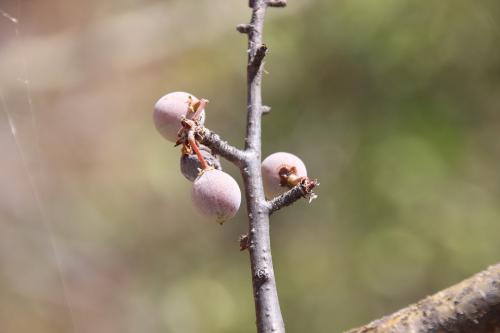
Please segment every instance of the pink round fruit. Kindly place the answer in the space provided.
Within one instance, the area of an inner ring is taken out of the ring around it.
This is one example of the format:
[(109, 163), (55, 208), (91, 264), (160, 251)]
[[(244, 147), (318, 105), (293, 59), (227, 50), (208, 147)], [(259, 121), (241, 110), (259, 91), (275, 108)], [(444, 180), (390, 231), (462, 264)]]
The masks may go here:
[(241, 203), (241, 194), (240, 189), (236, 181), (228, 174), (220, 170), (214, 169), (210, 169), (205, 171), (194, 181), (191, 195), (193, 204), (202, 215), (214, 220), (221, 224), (228, 219), (234, 217), (238, 210)]
[[(185, 92), (172, 92), (161, 97), (154, 106), (154, 111), (153, 116), (155, 125), (160, 134), (169, 141), (176, 142), (178, 132), (181, 127), (181, 120), (183, 117), (191, 119), (194, 113), (190, 108), (200, 101), (195, 96)], [(202, 124), (205, 116), (205, 110), (201, 111), (200, 121)]]
[(307, 177), (307, 171), (305, 166), (301, 159), (292, 154), (284, 152), (278, 152), (270, 155), (263, 161), (261, 166), (263, 182), (265, 194), (268, 199), (271, 199), (287, 191), (292, 185), (284, 180), (283, 176), (287, 174), (293, 176), (289, 179), (299, 179), (302, 177)]
[[(193, 154), (182, 154), (180, 161), (180, 169), (185, 178), (192, 182), (197, 178), (202, 168), (201, 164), (196, 154), (192, 153)], [(220, 170), (222, 169), (221, 164), (219, 160), (216, 156), (212, 155), (211, 151), (207, 146), (200, 145), (199, 148), (202, 155), (209, 166)]]

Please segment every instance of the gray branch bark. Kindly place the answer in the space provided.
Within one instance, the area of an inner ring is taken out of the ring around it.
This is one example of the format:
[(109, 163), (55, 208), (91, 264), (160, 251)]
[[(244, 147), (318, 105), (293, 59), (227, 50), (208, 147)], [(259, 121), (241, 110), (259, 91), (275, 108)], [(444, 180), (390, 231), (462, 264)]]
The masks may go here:
[(248, 249), (250, 257), (253, 291), (255, 304), (257, 333), (284, 333), (285, 329), (280, 307), (275, 279), (270, 242), (269, 217), (272, 211), (279, 209), (277, 204), (273, 206), (266, 201), (263, 188), (261, 170), (261, 126), (262, 114), (270, 112), (270, 107), (262, 105), (261, 87), (262, 83), (263, 61), (266, 55), (267, 47), (262, 41), (262, 35), (265, 15), (267, 7), (282, 7), (286, 6), (286, 1), (250, 0), (249, 5), (252, 10), (251, 20), (249, 24), (241, 24), (236, 27), (238, 31), (248, 35), (247, 94), (247, 121), (244, 151), (236, 148), (223, 141), (219, 136), (203, 126), (198, 126), (194, 129), (199, 142), (211, 148), (213, 152), (227, 159), (239, 167), (243, 177), (249, 223), (249, 229), (248, 234), (243, 236), (240, 244), (242, 250)]
[(230, 145), (227, 141), (225, 141), (217, 134), (206, 128), (202, 126), (198, 126), (195, 130), (200, 143), (205, 145), (211, 148), (212, 152), (218, 155), (223, 157), (237, 166), (241, 168), (245, 165), (248, 158), (246, 152), (239, 149), (235, 147)]
[(467, 333), (489, 333), (500, 332), (500, 263), (487, 269), (460, 283), (426, 298), (417, 303), (388, 316), (382, 318), (362, 327), (351, 330), (345, 333), (436, 333), (440, 332)]
[(250, 156), (245, 167), (242, 169), (249, 221), (248, 248), (250, 256), (254, 299), (255, 303), (257, 329), (258, 333), (284, 333), (285, 329), (280, 308), (275, 278), (271, 251), (269, 221), (269, 210), (264, 194), (261, 171), (261, 124), (263, 107), (261, 94), (262, 78), (262, 66), (267, 48), (263, 43), (262, 38), (264, 19), (268, 3), (264, 0), (253, 0), (248, 3), (252, 9), (250, 27), (247, 31), (248, 39), (247, 91), (247, 127), (245, 145), (245, 150)]

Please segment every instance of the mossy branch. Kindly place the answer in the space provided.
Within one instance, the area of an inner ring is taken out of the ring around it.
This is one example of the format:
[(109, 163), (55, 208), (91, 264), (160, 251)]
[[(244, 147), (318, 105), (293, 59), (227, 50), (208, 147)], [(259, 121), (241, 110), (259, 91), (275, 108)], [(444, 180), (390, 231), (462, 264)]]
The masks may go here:
[(382, 318), (362, 327), (351, 330), (345, 333), (436, 333), (440, 332), (467, 333), (489, 333), (500, 332), (500, 263), (499, 263), (449, 288), (439, 292), (393, 314)]

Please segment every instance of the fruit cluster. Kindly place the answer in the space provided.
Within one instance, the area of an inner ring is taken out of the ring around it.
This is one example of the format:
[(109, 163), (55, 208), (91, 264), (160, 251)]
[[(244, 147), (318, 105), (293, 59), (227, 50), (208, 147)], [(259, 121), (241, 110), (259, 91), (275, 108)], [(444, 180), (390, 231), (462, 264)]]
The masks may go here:
[[(155, 105), (153, 116), (156, 128), (163, 137), (177, 145), (182, 144), (182, 155), (180, 159), (180, 169), (185, 178), (193, 183), (191, 194), (192, 201), (197, 210), (204, 216), (221, 223), (235, 216), (241, 204), (241, 191), (236, 181), (228, 174), (222, 170), (218, 157), (207, 147), (199, 144), (191, 127), (185, 124), (203, 125), (205, 120), (205, 110), (208, 100), (197, 98), (193, 95), (185, 92), (172, 92), (161, 97)], [(270, 155), (262, 163), (262, 169), (263, 183), (266, 197), (270, 199), (283, 193), (307, 178), (307, 172), (304, 163), (295, 155), (283, 152), (279, 152)]]

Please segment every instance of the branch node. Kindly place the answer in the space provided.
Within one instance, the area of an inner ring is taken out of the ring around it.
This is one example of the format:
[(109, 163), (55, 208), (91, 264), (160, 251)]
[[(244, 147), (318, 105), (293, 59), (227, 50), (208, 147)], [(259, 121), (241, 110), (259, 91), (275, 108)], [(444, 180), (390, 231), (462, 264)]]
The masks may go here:
[(263, 105), (262, 108), (262, 114), (265, 115), (269, 114), (271, 111), (271, 107), (266, 105)]
[(266, 268), (261, 268), (257, 270), (255, 274), (256, 279), (261, 283), (265, 282), (270, 279), (268, 278), (270, 277), (268, 272)]
[(267, 0), (266, 2), (267, 6), (271, 7), (282, 8), (287, 6), (287, 0)]
[(241, 33), (243, 34), (247, 34), (251, 32), (253, 28), (254, 27), (250, 24), (240, 24), (236, 26), (236, 30)]

